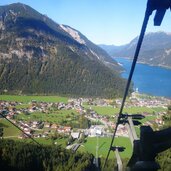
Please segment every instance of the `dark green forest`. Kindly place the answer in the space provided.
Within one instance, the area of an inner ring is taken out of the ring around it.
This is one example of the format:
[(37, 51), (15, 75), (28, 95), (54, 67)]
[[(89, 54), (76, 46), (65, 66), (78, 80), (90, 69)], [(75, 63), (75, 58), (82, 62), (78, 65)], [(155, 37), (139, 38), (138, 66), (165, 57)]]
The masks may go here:
[(109, 98), (121, 96), (125, 85), (125, 81), (120, 78), (119, 74), (117, 74), (104, 67), (103, 65), (95, 61), (83, 60), (78, 57), (71, 54), (70, 57), (63, 56), (68, 49), (63, 48), (60, 52), (60, 49), (57, 56), (52, 58), (48, 61), (42, 62), (41, 59), (33, 58), (29, 60), (25, 58), (19, 60), (17, 57), (13, 57), (10, 63), (4, 60), (0, 60), (1, 64), (0, 69), (0, 82), (1, 80), (0, 90), (2, 91), (6, 89), (11, 93), (16, 93), (21, 92), (27, 94), (56, 94), (65, 95), (93, 97), (102, 97)]
[(93, 155), (86, 153), (83, 154), (79, 153), (74, 153), (70, 151), (64, 149), (59, 146), (41, 146), (41, 147), (37, 145), (25, 143), (23, 142), (18, 142), (11, 140), (0, 140), (0, 167), (2, 171), (6, 171), (10, 170), (15, 171), (31, 171), (29, 170), (38, 171), (91, 171), (95, 170), (93, 163)]
[[(99, 169), (96, 168), (94, 161), (94, 157), (92, 154), (86, 153), (78, 153), (80, 152), (73, 153), (72, 151), (61, 148), (63, 147), (53, 145), (49, 146), (44, 146), (46, 145), (40, 146), (29, 143), (10, 140), (6, 140), (2, 139), (0, 141), (0, 165), (1, 171), (31, 171), (29, 170), (36, 171), (98, 171), (102, 169), (104, 162), (105, 158), (101, 158), (101, 160), (99, 160)], [(115, 159), (109, 159), (104, 170), (104, 171), (108, 171), (112, 170), (116, 167), (116, 163)], [(124, 167), (125, 167), (128, 160), (124, 158)]]
[[(171, 169), (171, 148), (159, 154), (156, 158), (156, 159), (160, 165), (161, 167), (160, 171), (170, 171)], [(166, 115), (163, 116), (163, 119), (165, 123), (163, 129), (166, 128), (167, 128), (171, 127), (171, 106), (168, 106), (168, 110)], [(171, 139), (171, 134), (170, 137)]]

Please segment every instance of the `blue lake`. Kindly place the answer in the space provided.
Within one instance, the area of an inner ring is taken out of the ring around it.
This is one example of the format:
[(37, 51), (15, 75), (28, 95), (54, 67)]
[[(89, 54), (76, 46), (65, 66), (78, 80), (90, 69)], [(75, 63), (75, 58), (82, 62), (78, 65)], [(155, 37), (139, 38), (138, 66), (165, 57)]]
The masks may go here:
[[(140, 93), (144, 93), (156, 96), (163, 96), (171, 98), (171, 69), (167, 69), (159, 67), (153, 66), (151, 66), (144, 64), (137, 63), (136, 66), (133, 77), (132, 79), (134, 84), (134, 88), (138, 88), (138, 90)], [(124, 58), (113, 58), (122, 65), (125, 70), (126, 71), (122, 73), (122, 77), (124, 78), (128, 78), (129, 72), (131, 67), (132, 61)]]

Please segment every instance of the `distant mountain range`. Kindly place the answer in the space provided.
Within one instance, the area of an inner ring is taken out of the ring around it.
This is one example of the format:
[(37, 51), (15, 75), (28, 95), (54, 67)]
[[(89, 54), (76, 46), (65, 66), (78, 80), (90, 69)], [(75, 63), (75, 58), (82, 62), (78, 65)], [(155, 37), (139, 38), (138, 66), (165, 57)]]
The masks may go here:
[(125, 80), (121, 78), (119, 72), (121, 69), (119, 65), (102, 49), (98, 46), (94, 44), (78, 31), (66, 25), (61, 25), (56, 23), (46, 16), (41, 14), (35, 10), (28, 6), (20, 3), (16, 3), (5, 6), (0, 6), (0, 83), (0, 92), (5, 90), (10, 92), (19, 93), (58, 94), (101, 97), (111, 97), (120, 96), (123, 91)]
[[(147, 33), (144, 38), (144, 39), (139, 56), (138, 62), (144, 63), (152, 65), (166, 67), (171, 68), (171, 33), (159, 32), (155, 32), (157, 33)], [(135, 51), (138, 39), (138, 37), (137, 37), (134, 39), (128, 44), (122, 46), (104, 45), (100, 45), (100, 47), (101, 47), (105, 50), (113, 57), (122, 57), (133, 58)]]

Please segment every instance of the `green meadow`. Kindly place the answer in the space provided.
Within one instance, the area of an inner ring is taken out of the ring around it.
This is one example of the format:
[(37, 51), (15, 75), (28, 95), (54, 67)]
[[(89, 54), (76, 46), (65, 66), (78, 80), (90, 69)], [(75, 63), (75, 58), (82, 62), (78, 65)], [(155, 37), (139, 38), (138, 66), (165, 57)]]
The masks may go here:
[(24, 114), (23, 113), (16, 116), (17, 121), (18, 120), (29, 121), (41, 121), (54, 123), (58, 123), (58, 124), (65, 120), (67, 122), (76, 120), (76, 119), (78, 115), (78, 113), (74, 110), (58, 110), (60, 111), (55, 111), (47, 113), (38, 112), (34, 112), (28, 115)]
[[(166, 109), (159, 107), (154, 108), (142, 107), (133, 107), (129, 108), (124, 108), (123, 113), (136, 114), (140, 113), (144, 113), (144, 112), (152, 114), (152, 113), (157, 112), (161, 112), (166, 110)], [(95, 111), (99, 114), (104, 115), (114, 115), (119, 113), (120, 108), (106, 107), (94, 106), (84, 105), (85, 108), (90, 109), (90, 108)]]
[(11, 101), (21, 102), (25, 103), (30, 102), (33, 100), (34, 100), (38, 102), (62, 102), (67, 103), (68, 99), (67, 97), (53, 96), (37, 96), (21, 95), (0, 95), (0, 100)]
[(10, 138), (14, 137), (18, 137), (21, 133), (21, 131), (14, 126), (8, 121), (2, 118), (0, 118), (0, 127), (3, 127), (4, 131), (3, 130), (4, 134), (3, 136), (6, 137), (12, 137)]
[[(88, 151), (88, 152), (93, 154), (96, 155), (96, 145), (98, 141), (98, 156), (104, 158), (106, 157), (110, 146), (111, 140), (113, 138), (107, 137), (99, 137), (97, 140), (97, 137), (88, 137), (86, 142), (80, 146), (79, 150), (78, 151), (84, 152)], [(129, 138), (123, 137), (116, 137), (114, 143), (116, 146), (120, 146), (125, 147), (125, 148), (124, 152), (121, 152), (120, 154), (122, 158), (129, 158), (131, 156), (132, 152), (132, 147)], [(109, 158), (114, 158), (115, 155), (114, 152), (111, 151)]]
[[(42, 145), (51, 145), (62, 146), (64, 149), (66, 146), (67, 138), (62, 138), (54, 140), (53, 140), (50, 138), (34, 138), (35, 141)], [(22, 141), (23, 142), (30, 143), (34, 144), (35, 142), (29, 138), (21, 139), (19, 139), (15, 137), (11, 138), (9, 138), (14, 140), (17, 141)]]
[(36, 138), (35, 140), (41, 144), (51, 145), (54, 144), (52, 145), (56, 144), (54, 145), (59, 145), (65, 148), (66, 146), (67, 138), (63, 138), (57, 139), (53, 141), (51, 140), (53, 139), (47, 138), (49, 139), (45, 138)]

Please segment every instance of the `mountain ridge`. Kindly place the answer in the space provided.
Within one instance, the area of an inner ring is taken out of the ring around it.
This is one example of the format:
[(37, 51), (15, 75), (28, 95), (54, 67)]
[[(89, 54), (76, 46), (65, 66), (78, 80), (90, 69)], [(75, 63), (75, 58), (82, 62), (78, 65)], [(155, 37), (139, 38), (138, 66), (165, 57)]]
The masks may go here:
[(0, 63), (1, 61), (0, 70), (0, 80), (2, 84), (0, 86), (0, 91), (7, 90), (14, 92), (32, 93), (61, 94), (85, 96), (90, 96), (109, 97), (120, 96), (124, 87), (125, 80), (121, 78), (119, 72), (121, 68), (106, 52), (94, 44), (78, 31), (69, 26), (57, 24), (47, 17), (39, 13), (35, 10), (28, 6), (20, 3), (0, 7)]
[[(156, 66), (160, 66), (168, 68), (171, 68), (171, 33), (168, 33), (160, 31), (161, 32), (151, 32), (146, 34), (143, 41), (139, 56), (138, 62)], [(132, 59), (134, 55), (134, 54), (138, 39), (138, 37), (136, 37), (129, 43), (125, 45), (121, 46), (111, 46), (107, 46), (107, 48), (104, 46), (99, 45), (101, 47), (108, 52), (111, 56), (116, 57), (126, 57)]]

